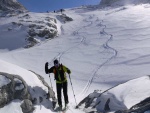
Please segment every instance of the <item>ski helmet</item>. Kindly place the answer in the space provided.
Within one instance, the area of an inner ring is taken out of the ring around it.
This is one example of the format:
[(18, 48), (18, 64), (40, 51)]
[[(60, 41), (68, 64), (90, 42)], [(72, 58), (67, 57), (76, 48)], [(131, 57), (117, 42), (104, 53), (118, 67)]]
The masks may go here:
[(57, 64), (59, 64), (59, 62), (56, 58), (54, 61), (54, 65)]

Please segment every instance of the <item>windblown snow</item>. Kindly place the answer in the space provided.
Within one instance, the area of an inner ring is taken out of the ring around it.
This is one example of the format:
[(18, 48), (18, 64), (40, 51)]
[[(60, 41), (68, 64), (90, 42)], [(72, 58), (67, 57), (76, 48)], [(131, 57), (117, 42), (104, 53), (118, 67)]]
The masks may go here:
[[(35, 13), (27, 12), (26, 14), (32, 15), (30, 19), (30, 22), (49, 17), (53, 18), (57, 20), (58, 36), (50, 40), (49, 39), (45, 40), (40, 39), (41, 42), (32, 47), (27, 49), (23, 48), (24, 43), (24, 39), (26, 36), (25, 28), (29, 25), (27, 21), (23, 23), (24, 26), (19, 26), (12, 31), (8, 31), (8, 26), (11, 27), (10, 23), (17, 20), (20, 15), (7, 18), (8, 17), (1, 17), (0, 20), (0, 31), (0, 38), (3, 42), (0, 41), (0, 72), (4, 72), (19, 75), (26, 81), (28, 85), (33, 87), (38, 86), (47, 91), (47, 89), (35, 75), (30, 71), (33, 71), (44, 77), (45, 81), (51, 86), (49, 76), (45, 74), (44, 66), (45, 62), (49, 62), (49, 66), (53, 66), (53, 60), (57, 58), (72, 71), (71, 76), (76, 99), (79, 104), (83, 99), (89, 95), (93, 99), (87, 109), (85, 104), (80, 104), (79, 109), (75, 109), (76, 104), (74, 98), (71, 85), (68, 77), (69, 108), (66, 113), (83, 113), (93, 111), (104, 112), (106, 107), (105, 106), (108, 101), (109, 105), (109, 112), (114, 112), (118, 110), (126, 110), (137, 104), (150, 96), (150, 88), (148, 87), (150, 84), (149, 70), (150, 64), (150, 19), (149, 21), (150, 13), (150, 4), (143, 4), (141, 5), (133, 5), (114, 8), (107, 7), (102, 9), (97, 6), (81, 7), (66, 9), (63, 13), (74, 19), (70, 22), (64, 22), (58, 18), (59, 13)], [(1, 107), (0, 112), (5, 113), (22, 113), (20, 106), (21, 102), (19, 100), (15, 100), (2, 108)], [(45, 103), (43, 104), (35, 105), (36, 109), (33, 113), (53, 113), (54, 111), (48, 108), (49, 103)], [(50, 74), (54, 91), (56, 92), (56, 89), (53, 74)], [(4, 81), (9, 82), (8, 80), (0, 76), (0, 85), (4, 85)], [(17, 41), (19, 41), (19, 46), (17, 42)]]

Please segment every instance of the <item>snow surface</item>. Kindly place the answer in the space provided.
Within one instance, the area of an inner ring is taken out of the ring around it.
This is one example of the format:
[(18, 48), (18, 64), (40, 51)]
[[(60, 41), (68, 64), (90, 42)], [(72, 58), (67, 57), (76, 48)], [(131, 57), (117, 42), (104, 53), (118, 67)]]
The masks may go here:
[[(78, 103), (85, 97), (96, 90), (104, 91), (119, 84), (122, 84), (110, 90), (102, 95), (104, 99), (102, 103), (98, 105), (97, 110), (102, 111), (105, 103), (106, 99), (110, 98), (114, 100), (110, 102), (110, 107), (112, 112), (121, 108), (126, 109), (131, 107), (146, 98), (149, 97), (150, 93), (149, 87), (144, 87), (150, 85), (149, 73), (150, 73), (149, 66), (150, 68), (150, 32), (150, 19), (149, 21), (150, 13), (150, 7), (149, 3), (144, 5), (130, 6), (125, 6), (117, 8), (106, 8), (102, 9), (82, 8), (83, 7), (77, 8), (67, 9), (64, 13), (72, 17), (74, 21), (66, 23), (59, 23), (60, 29), (60, 34), (56, 39), (44, 41), (34, 47), (27, 49), (19, 49), (11, 51), (6, 48), (9, 51), (4, 51), (4, 48), (1, 49), (0, 56), (0, 71), (20, 75), (26, 81), (29, 86), (33, 87), (38, 86), (45, 90), (47, 90), (33, 73), (26, 70), (31, 70), (43, 76), (46, 81), (50, 85), (49, 77), (45, 73), (44, 66), (45, 62), (49, 62), (49, 66), (53, 66), (53, 59), (57, 58), (72, 71), (71, 78), (73, 85), (74, 90), (76, 97)], [(70, 107), (67, 113), (84, 113), (85, 109), (81, 107), (80, 109), (74, 109), (75, 105), (76, 106), (70, 83), (68, 77), (69, 87), (68, 85), (69, 101), (70, 101), (69, 105)], [(12, 113), (5, 109), (11, 109), (13, 106), (14, 113), (21, 113), (21, 109), (17, 106), (22, 102), (18, 102), (13, 102), (1, 109), (0, 108), (0, 112), (5, 113), (5, 111)], [(36, 109), (33, 113), (54, 113), (49, 109), (48, 109), (42, 105), (36, 105)], [(11, 18), (0, 18), (1, 23), (0, 24), (1, 26), (8, 23), (13, 19), (15, 20), (15, 16)], [(39, 16), (48, 15), (57, 19), (57, 13), (39, 14), (41, 13), (32, 13), (32, 15)], [(54, 78), (52, 73), (51, 76), (52, 82), (55, 93), (56, 91)], [(16, 45), (10, 43), (10, 46), (15, 47)], [(0, 42), (0, 45), (5, 44), (4, 42)], [(15, 38), (20, 38), (17, 34)], [(97, 97), (97, 102), (101, 99)]]

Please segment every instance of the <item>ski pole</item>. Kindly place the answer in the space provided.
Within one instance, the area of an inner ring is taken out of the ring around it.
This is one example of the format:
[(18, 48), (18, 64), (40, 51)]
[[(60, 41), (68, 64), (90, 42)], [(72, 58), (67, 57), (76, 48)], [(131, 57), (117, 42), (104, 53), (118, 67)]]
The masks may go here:
[(50, 73), (49, 74), (50, 82), (52, 90), (53, 90), (53, 88), (51, 80)]
[(75, 101), (76, 105), (76, 108), (78, 108), (76, 100), (75, 95), (73, 88), (73, 87), (72, 83), (71, 78), (69, 73), (69, 77), (72, 89)]

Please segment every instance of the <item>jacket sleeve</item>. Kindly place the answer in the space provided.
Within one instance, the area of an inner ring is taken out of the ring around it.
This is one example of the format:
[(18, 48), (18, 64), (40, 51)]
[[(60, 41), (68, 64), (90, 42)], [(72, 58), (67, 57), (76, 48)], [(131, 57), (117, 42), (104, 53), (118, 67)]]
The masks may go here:
[(53, 73), (53, 68), (52, 66), (49, 70), (48, 67), (48, 63), (46, 63), (45, 66), (45, 72), (46, 74), (51, 73)]
[(71, 74), (71, 70), (63, 65), (63, 70), (69, 74)]

